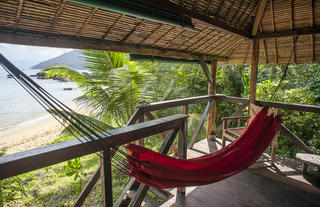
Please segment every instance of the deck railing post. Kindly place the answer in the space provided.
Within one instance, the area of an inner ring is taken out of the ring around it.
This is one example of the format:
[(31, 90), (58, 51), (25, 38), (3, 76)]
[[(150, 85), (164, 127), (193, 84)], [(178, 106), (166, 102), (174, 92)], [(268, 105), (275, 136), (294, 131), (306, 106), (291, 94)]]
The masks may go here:
[(101, 166), (100, 170), (100, 174), (102, 189), (102, 206), (105, 207), (111, 207), (113, 206), (112, 189), (112, 176), (111, 157), (111, 152), (110, 147), (106, 147), (106, 149), (100, 153), (101, 157), (100, 158), (100, 166)]
[[(188, 139), (187, 132), (187, 127), (188, 119), (186, 119), (184, 123), (182, 123), (179, 131), (178, 146), (178, 157), (181, 159), (186, 159), (187, 157), (187, 137)], [(185, 187), (183, 187), (177, 189), (177, 199), (181, 199), (185, 198)], [(188, 110), (188, 105), (185, 105), (183, 109), (183, 111), (186, 115)]]

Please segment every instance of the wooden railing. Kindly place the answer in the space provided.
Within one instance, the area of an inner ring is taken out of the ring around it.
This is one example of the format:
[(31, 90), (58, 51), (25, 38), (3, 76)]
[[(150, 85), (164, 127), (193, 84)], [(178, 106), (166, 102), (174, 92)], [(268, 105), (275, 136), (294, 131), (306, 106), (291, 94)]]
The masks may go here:
[[(203, 96), (174, 100), (152, 103), (146, 103), (139, 105), (125, 127), (109, 131), (110, 135), (106, 135), (103, 139), (110, 142), (114, 146), (119, 146), (131, 142), (140, 140), (139, 144), (143, 145), (143, 138), (153, 135), (158, 134), (165, 140), (160, 151), (162, 153), (167, 153), (170, 146), (172, 151), (182, 159), (186, 159), (186, 148), (192, 148), (196, 140), (208, 114), (212, 101), (236, 103), (243, 103), (231, 116), (239, 116), (248, 105), (248, 99), (215, 94), (211, 95)], [(10, 177), (54, 164), (96, 152), (101, 151), (96, 144), (103, 144), (103, 140), (95, 143), (89, 142), (84, 138), (81, 140), (72, 140), (27, 151), (0, 157), (0, 179), (4, 179)], [(92, 176), (76, 201), (74, 206), (81, 206), (83, 202), (88, 195), (99, 178), (102, 177), (103, 195), (104, 206), (112, 206), (111, 166), (111, 155), (108, 146), (105, 151), (101, 152), (103, 158), (100, 165)], [(188, 105), (193, 104), (201, 103), (208, 102), (206, 107), (189, 143), (187, 143), (188, 115)], [(256, 104), (262, 106), (268, 106), (288, 110), (292, 110), (317, 113), (320, 113), (320, 107), (308, 105), (261, 101), (257, 100)], [(183, 107), (183, 114), (179, 114), (158, 119), (154, 119), (153, 111), (171, 108), (174, 107)], [(285, 135), (289, 137), (293, 142), (307, 152), (313, 153), (309, 147), (288, 129), (283, 125), (281, 129)], [(137, 196), (131, 201), (130, 206), (139, 206), (141, 203), (149, 188), (143, 185), (140, 185)], [(179, 136), (178, 148), (172, 145), (173, 140), (178, 132)], [(119, 207), (125, 196), (125, 191), (116, 203)], [(221, 131), (222, 126), (216, 126), (216, 135)], [(185, 189), (180, 189), (177, 191), (182, 193)], [(136, 181), (131, 181), (131, 188)], [(144, 122), (145, 118), (150, 121)], [(164, 132), (168, 131), (167, 136)]]

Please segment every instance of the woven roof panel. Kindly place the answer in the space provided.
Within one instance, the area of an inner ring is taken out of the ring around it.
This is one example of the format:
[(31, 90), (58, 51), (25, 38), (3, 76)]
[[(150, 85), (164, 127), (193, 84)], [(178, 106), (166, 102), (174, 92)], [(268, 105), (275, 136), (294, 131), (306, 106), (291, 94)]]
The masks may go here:
[[(0, 2), (0, 34), (6, 35), (0, 41), (14, 43), (54, 46), (54, 40), (64, 38), (65, 43), (60, 43), (59, 47), (89, 48), (93, 49), (108, 48), (115, 51), (134, 52), (145, 54), (169, 55), (179, 57), (198, 57), (204, 55), (209, 58), (227, 59), (224, 63), (233, 64), (250, 64), (252, 41), (242, 34), (251, 35), (255, 17), (259, 10), (260, 0), (184, 0), (169, 0), (166, 4), (177, 8), (173, 13), (190, 16), (196, 29), (191, 30), (181, 27), (163, 24), (99, 9), (62, 0), (5, 0)], [(319, 62), (320, 51), (319, 30), (313, 30), (320, 27), (320, 0), (307, 1), (303, 0), (268, 0), (262, 14), (262, 18), (258, 26), (258, 34), (267, 34), (300, 29), (312, 29), (308, 33), (299, 36), (294, 51), (293, 47), (295, 38), (293, 36), (270, 38), (260, 38), (260, 63), (284, 64), (288, 62), (292, 50), (291, 63)], [(168, 10), (161, 6), (164, 1), (155, 0), (158, 9)], [(131, 0), (144, 3), (150, 4), (150, 2), (142, 0)], [(22, 35), (27, 35), (25, 42), (23, 38), (16, 38)], [(49, 43), (44, 42), (47, 37), (51, 37)], [(76, 43), (70, 40), (80, 41)], [(98, 40), (97, 44), (92, 43)], [(32, 35), (36, 35), (33, 40)], [(41, 37), (41, 41), (36, 41)]]

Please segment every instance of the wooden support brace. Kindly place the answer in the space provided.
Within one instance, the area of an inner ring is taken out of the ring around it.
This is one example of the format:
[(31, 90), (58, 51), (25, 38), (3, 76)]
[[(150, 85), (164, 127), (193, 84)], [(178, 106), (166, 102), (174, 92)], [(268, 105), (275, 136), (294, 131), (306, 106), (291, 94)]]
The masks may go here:
[(200, 64), (203, 71), (207, 79), (208, 83), (212, 83), (212, 81), (210, 73), (208, 69), (207, 64), (201, 57), (199, 60), (199, 64)]
[(209, 101), (203, 113), (201, 118), (195, 131), (194, 132), (194, 133), (189, 143), (188, 148), (189, 149), (191, 149), (195, 143), (196, 141), (197, 136), (198, 136), (203, 125), (206, 117), (209, 111), (211, 105), (211, 101), (210, 103)]

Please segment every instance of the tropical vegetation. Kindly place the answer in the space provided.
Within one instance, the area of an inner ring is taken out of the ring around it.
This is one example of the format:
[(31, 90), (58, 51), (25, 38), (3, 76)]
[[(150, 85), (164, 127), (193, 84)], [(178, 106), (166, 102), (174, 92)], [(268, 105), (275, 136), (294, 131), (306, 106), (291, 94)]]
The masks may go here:
[[(102, 122), (111, 128), (124, 126), (132, 115), (137, 105), (142, 101), (153, 102), (207, 94), (207, 82), (204, 75), (198, 65), (140, 62), (131, 62), (127, 54), (97, 51), (83, 51), (83, 57), (87, 63), (88, 72), (84, 73), (59, 65), (45, 69), (49, 77), (56, 75), (74, 80), (84, 93), (74, 101), (87, 109), (89, 116)], [(2, 190), (8, 197), (0, 196), (1, 201), (7, 205), (15, 204), (20, 205), (55, 205), (66, 206), (70, 205), (98, 164), (98, 158), (95, 154), (84, 157), (42, 169), (2, 181)], [(290, 65), (287, 70), (285, 66), (260, 65), (258, 70), (257, 99), (315, 105), (320, 106), (320, 65), (312, 64), (304, 65)], [(319, 153), (320, 141), (320, 115), (304, 112), (280, 111), (283, 115), (283, 123), (315, 151)], [(248, 97), (250, 81), (250, 66), (225, 66), (221, 65), (217, 71), (217, 93), (240, 97)], [(301, 151), (287, 138), (280, 134), (278, 154), (289, 157), (294, 157), (295, 153)], [(221, 117), (228, 116), (237, 109), (238, 104), (224, 103), (219, 103), (217, 107), (217, 124), (221, 124)], [(206, 105), (192, 105), (189, 109), (190, 117), (189, 121), (190, 131), (194, 129)], [(128, 180), (128, 178), (113, 169), (114, 178), (113, 183), (115, 192), (113, 196), (117, 197)], [(146, 140), (147, 147), (157, 150), (161, 142), (159, 137), (154, 136)], [(96, 188), (87, 201), (87, 205), (97, 204), (97, 199), (101, 193), (99, 188)], [(154, 116), (159, 117), (174, 113), (181, 112), (179, 108), (157, 111)], [(64, 134), (55, 140), (55, 143), (72, 138), (69, 134)], [(286, 70), (286, 75), (282, 84), (278, 86), (279, 82)], [(46, 190), (41, 187), (31, 187), (39, 185), (45, 182)], [(12, 189), (19, 189), (17, 195), (12, 195)], [(205, 137), (205, 129), (202, 129), (200, 137)], [(24, 201), (13, 201), (20, 197), (25, 197)], [(60, 185), (62, 181), (69, 185)], [(16, 183), (23, 183), (24, 188)], [(58, 182), (51, 178), (58, 178)]]

